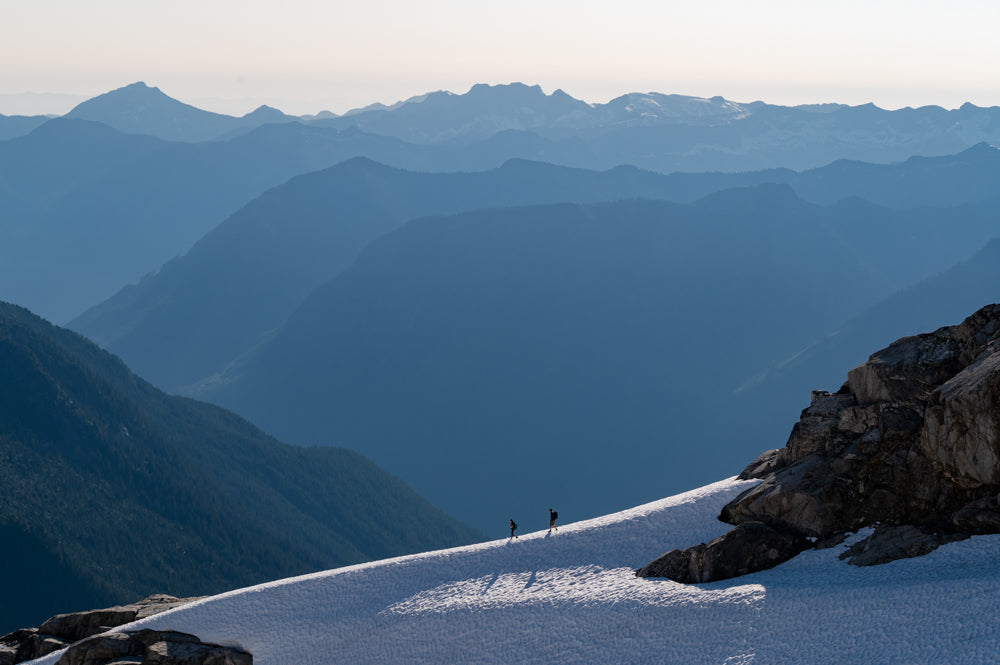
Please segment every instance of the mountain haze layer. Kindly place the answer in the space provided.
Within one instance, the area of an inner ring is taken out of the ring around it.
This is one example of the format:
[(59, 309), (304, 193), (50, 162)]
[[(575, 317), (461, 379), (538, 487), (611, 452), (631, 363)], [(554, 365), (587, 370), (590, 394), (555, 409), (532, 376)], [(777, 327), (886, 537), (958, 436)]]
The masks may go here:
[[(548, 96), (535, 86), (477, 86), (464, 95), (434, 93), (390, 107), (364, 110), (337, 118), (298, 119), (265, 107), (239, 118), (208, 113), (173, 99), (139, 82), (82, 103), (60, 122), (61, 144), (37, 137), (23, 142), (0, 142), (0, 162), (17, 165), (13, 176), (0, 175), (0, 216), (15, 222), (0, 258), (2, 296), (63, 323), (187, 250), (199, 237), (258, 194), (290, 177), (361, 155), (398, 167), (428, 171), (483, 170), (515, 157), (601, 170), (627, 163), (656, 171), (745, 170), (779, 166), (805, 168), (844, 158), (890, 163), (917, 154), (951, 153), (981, 141), (999, 142), (993, 110), (967, 106), (954, 111), (930, 108), (895, 112), (832, 105), (790, 108), (651, 93), (626, 95), (605, 105), (590, 105), (558, 92)], [(147, 150), (124, 165), (114, 160), (123, 138), (107, 135), (108, 145), (95, 144), (88, 155), (90, 168), (68, 173), (66, 157), (94, 138), (94, 130), (73, 129), (95, 120), (121, 130), (188, 142), (213, 137), (199, 143), (145, 144)], [(871, 180), (851, 183), (849, 174), (842, 176), (847, 187), (824, 184), (810, 188), (807, 176), (797, 188), (805, 199), (828, 203), (841, 196), (861, 194), (879, 203), (903, 205), (905, 193), (921, 189), (894, 183), (876, 169), (868, 169)], [(776, 172), (735, 178), (724, 184), (700, 176), (690, 195), (682, 189), (670, 200), (689, 200), (727, 186), (791, 180), (791, 174)], [(944, 180), (956, 186), (949, 203), (965, 198), (984, 178), (957, 174)], [(920, 197), (904, 205), (939, 202)], [(846, 167), (851, 174), (864, 171), (857, 165)], [(777, 158), (760, 162), (761, 154)]]
[(786, 185), (721, 192), (692, 205), (645, 201), (494, 209), (416, 220), (372, 243), (349, 269), (313, 293), (272, 338), (194, 393), (235, 410), (292, 442), (343, 445), (363, 452), (407, 480), (440, 506), (483, 529), (502, 524), (505, 511), (562, 503), (569, 515), (588, 516), (655, 495), (656, 488), (694, 482), (731, 456), (744, 457), (762, 445), (715, 431), (713, 410), (767, 358), (781, 358), (798, 340), (815, 338), (878, 293), (890, 293), (889, 279), (863, 265), (837, 232), (843, 219), (826, 209), (801, 202)]
[(356, 130), (309, 128), (297, 123), (264, 126), (230, 140), (193, 144), (161, 141), (148, 136), (125, 134), (86, 120), (53, 119), (26, 136), (0, 143), (0, 214), (8, 224), (8, 234), (0, 251), (0, 282), (4, 287), (2, 296), (62, 323), (188, 250), (197, 240), (248, 201), (293, 176), (330, 166), (351, 157), (368, 154), (387, 161), (402, 161), (425, 169), (435, 164), (425, 161), (426, 150), (411, 151), (398, 140), (361, 134)]
[(65, 117), (82, 119), (100, 122), (128, 134), (147, 134), (171, 141), (197, 142), (218, 139), (237, 131), (250, 129), (265, 124), (297, 120), (269, 107), (261, 107), (241, 118), (205, 111), (181, 102), (165, 94), (157, 88), (148, 86), (143, 82), (137, 82), (95, 97), (74, 107)]
[(841, 324), (797, 354), (765, 369), (754, 384), (746, 386), (734, 399), (744, 405), (738, 412), (755, 416), (739, 420), (739, 427), (750, 436), (775, 439), (785, 432), (777, 425), (782, 406), (810, 390), (833, 390), (843, 380), (843, 368), (857, 366), (865, 361), (872, 349), (880, 348), (914, 330), (930, 331), (952, 323), (985, 303), (1000, 301), (1000, 236), (973, 256), (949, 269), (893, 294)]
[[(1000, 184), (1000, 150), (979, 145), (956, 156), (914, 159), (893, 165), (841, 162), (808, 172), (767, 171), (738, 174), (674, 174), (666, 176), (627, 167), (595, 172), (516, 160), (488, 172), (447, 174), (414, 174), (358, 159), (282, 184), (241, 209), (195, 245), (191, 251), (73, 320), (70, 326), (122, 356), (135, 369), (166, 390), (176, 390), (219, 371), (278, 327), (311, 291), (346, 268), (369, 242), (414, 217), (486, 207), (555, 202), (582, 202), (642, 198), (688, 202), (724, 188), (769, 182), (787, 182), (803, 199), (825, 203), (862, 195), (886, 206), (951, 205), (993, 197)], [(897, 212), (858, 201), (840, 203), (840, 234), (864, 261), (891, 275), (893, 288), (902, 288), (969, 256), (994, 234), (997, 204), (986, 202), (950, 213), (937, 209)], [(258, 132), (285, 136), (285, 128), (272, 127)], [(899, 250), (890, 256), (882, 248), (893, 243)]]
[(543, 161), (601, 169), (627, 163), (657, 171), (734, 171), (781, 167), (807, 170), (843, 158), (875, 162), (897, 162), (913, 155), (941, 155), (957, 152), (982, 141), (1000, 144), (1000, 107), (980, 108), (968, 103), (953, 111), (933, 106), (886, 111), (871, 104), (856, 106), (829, 104), (788, 107), (757, 102), (737, 103), (720, 97), (702, 98), (654, 93), (629, 93), (604, 104), (586, 104), (558, 90), (547, 96), (539, 87), (514, 83), (500, 86), (475, 85), (465, 95), (438, 91), (387, 107), (364, 109), (320, 122), (338, 127), (357, 126), (367, 131), (421, 143), (469, 143), (505, 133), (536, 135), (547, 142), (545, 155), (521, 155)]
[(415, 217), (459, 212), (465, 209), (564, 201), (590, 202), (643, 196), (660, 198), (678, 194), (683, 188), (658, 175), (625, 167), (602, 173), (514, 160), (495, 170), (471, 173), (416, 173), (388, 167), (359, 157), (322, 171), (298, 177), (251, 202), (198, 242), (188, 254), (164, 266), (159, 273), (125, 289), (72, 322), (70, 326), (124, 357), (136, 370), (167, 389), (176, 390), (224, 369), (226, 365), (261, 341), (263, 334), (279, 327), (310, 292), (348, 267), (369, 243)]
[(1000, 108), (982, 108), (969, 104), (950, 110), (932, 106), (889, 111), (871, 105), (815, 104), (792, 107), (658, 93), (627, 93), (605, 104), (588, 104), (559, 90), (547, 95), (538, 87), (516, 83), (493, 86), (478, 84), (462, 95), (439, 90), (390, 105), (376, 104), (338, 116), (326, 113), (296, 119), (264, 106), (241, 118), (200, 111), (140, 82), (115, 90), (80, 104), (67, 115), (100, 121), (130, 133), (145, 133), (171, 140), (195, 141), (228, 137), (266, 123), (296, 120), (341, 128), (355, 128), (417, 144), (445, 146), (498, 142), (518, 151), (507, 155), (600, 170), (627, 163), (658, 171), (739, 171), (781, 167), (807, 170), (843, 158), (883, 163), (902, 160), (914, 155), (952, 154), (982, 141), (1000, 144)]

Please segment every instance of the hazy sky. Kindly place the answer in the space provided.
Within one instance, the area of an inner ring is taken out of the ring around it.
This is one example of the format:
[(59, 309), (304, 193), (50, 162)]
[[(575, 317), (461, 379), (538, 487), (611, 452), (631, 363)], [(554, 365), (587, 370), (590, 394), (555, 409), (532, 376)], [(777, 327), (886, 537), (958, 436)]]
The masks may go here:
[[(0, 113), (65, 112), (75, 101), (141, 80), (182, 101), (225, 113), (242, 114), (264, 102), (290, 113), (340, 112), (374, 102), (388, 103), (433, 90), (464, 92), (476, 82), (540, 84), (547, 93), (559, 88), (586, 101), (604, 102), (623, 93), (652, 91), (788, 104), (833, 101), (855, 104), (871, 101), (886, 108), (934, 104), (953, 108), (968, 100), (980, 106), (1000, 105), (1000, 3), (995, 0), (690, 0), (684, 3), (667, 0), (512, 0), (490, 3), (467, 0), (353, 0), (170, 0), (16, 0), (6, 3), (0, 23)], [(10, 96), (24, 92), (69, 94), (77, 97)]]

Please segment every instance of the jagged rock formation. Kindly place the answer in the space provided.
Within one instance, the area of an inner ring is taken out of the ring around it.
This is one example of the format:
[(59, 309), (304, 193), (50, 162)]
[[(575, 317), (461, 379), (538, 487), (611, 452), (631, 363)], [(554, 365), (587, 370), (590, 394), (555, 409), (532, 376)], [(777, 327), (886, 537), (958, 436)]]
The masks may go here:
[[(785, 448), (764, 453), (741, 474), (742, 479), (759, 478), (763, 481), (724, 507), (719, 519), (738, 526), (761, 523), (771, 528), (769, 534), (755, 527), (756, 538), (746, 545), (727, 548), (728, 561), (706, 563), (701, 552), (719, 548), (716, 542), (670, 553), (636, 573), (644, 576), (661, 575), (680, 581), (712, 581), (770, 567), (802, 551), (786, 545), (789, 538), (803, 544), (806, 538), (821, 544), (841, 541), (843, 534), (879, 524), (873, 536), (855, 545), (846, 554), (856, 565), (870, 565), (929, 552), (941, 544), (975, 533), (1000, 533), (1000, 304), (984, 307), (957, 326), (898, 340), (849, 372), (847, 381), (836, 394), (814, 390), (811, 403), (794, 427)], [(735, 540), (732, 531), (721, 539)], [(755, 556), (762, 550), (773, 556)]]
[(18, 630), (0, 638), (0, 665), (11, 665), (43, 656), (95, 635), (106, 632), (114, 628), (190, 602), (198, 598), (178, 598), (164, 594), (154, 594), (135, 603), (107, 608), (56, 615), (50, 618), (39, 627)]

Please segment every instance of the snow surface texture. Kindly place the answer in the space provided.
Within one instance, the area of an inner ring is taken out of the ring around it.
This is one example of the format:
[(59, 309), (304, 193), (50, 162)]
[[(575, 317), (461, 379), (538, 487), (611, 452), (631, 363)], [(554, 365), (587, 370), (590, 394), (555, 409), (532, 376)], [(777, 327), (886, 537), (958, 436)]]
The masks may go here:
[[(501, 541), (375, 562), (274, 582), (211, 597), (130, 625), (186, 631), (213, 642), (238, 643), (254, 654), (255, 664), (361, 664), (572, 663), (785, 664), (906, 663), (1000, 663), (1000, 536), (984, 536), (944, 546), (926, 556), (863, 569), (837, 559), (845, 546), (807, 552), (774, 569), (723, 582), (687, 586), (665, 580), (637, 579), (632, 571), (672, 548), (683, 548), (719, 536), (729, 528), (715, 519), (722, 505), (756, 481), (728, 480), (612, 515)], [(59, 653), (34, 662), (54, 663)]]

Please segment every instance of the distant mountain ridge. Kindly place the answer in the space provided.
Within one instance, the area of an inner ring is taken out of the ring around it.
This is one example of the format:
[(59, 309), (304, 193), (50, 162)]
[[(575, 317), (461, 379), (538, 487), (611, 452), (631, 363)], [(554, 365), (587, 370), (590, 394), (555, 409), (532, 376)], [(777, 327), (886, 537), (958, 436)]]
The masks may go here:
[(560, 90), (547, 95), (537, 86), (513, 83), (505, 86), (474, 85), (467, 93), (459, 95), (443, 91), (430, 93), (387, 107), (377, 107), (350, 112), (340, 117), (312, 122), (341, 128), (353, 126), (369, 132), (393, 136), (410, 142), (428, 144), (484, 140), (504, 130), (527, 130), (558, 125), (572, 118), (583, 118), (590, 114), (591, 105), (571, 97)]
[[(933, 106), (887, 111), (872, 105), (817, 104), (788, 107), (757, 102), (739, 103), (719, 97), (703, 98), (655, 93), (629, 93), (604, 104), (587, 104), (559, 90), (547, 95), (539, 87), (515, 83), (507, 85), (474, 85), (465, 95), (438, 91), (390, 106), (359, 110), (319, 122), (339, 127), (356, 126), (372, 133), (388, 135), (418, 143), (470, 143), (506, 132), (534, 133), (549, 142), (546, 155), (523, 156), (568, 165), (602, 169), (628, 163), (660, 172), (685, 171), (735, 171), (782, 167), (807, 170), (843, 158), (883, 163), (902, 160), (914, 155), (939, 155), (957, 152), (982, 141), (1000, 143), (1000, 107), (980, 108), (968, 103), (953, 111)], [(569, 161), (582, 142), (591, 161)]]
[(740, 103), (720, 97), (704, 98), (652, 92), (624, 94), (604, 104), (592, 104), (574, 98), (559, 89), (548, 95), (539, 87), (516, 83), (497, 85), (476, 84), (465, 94), (437, 91), (389, 105), (375, 104), (337, 116), (326, 112), (297, 118), (265, 107), (239, 118), (202, 111), (172, 99), (140, 81), (79, 104), (68, 116), (100, 121), (130, 133), (146, 133), (170, 140), (199, 141), (230, 137), (268, 122), (304, 122), (339, 128), (355, 127), (364, 131), (423, 145), (467, 145), (507, 135), (503, 142), (539, 143), (539, 152), (512, 155), (571, 166), (605, 169), (624, 163), (661, 172), (686, 171), (741, 171), (783, 167), (799, 170), (813, 168), (842, 158), (889, 164), (916, 155), (950, 155), (983, 141), (1000, 144), (1000, 107), (980, 108), (968, 103), (951, 110), (931, 106), (890, 111), (871, 105), (811, 104), (789, 107), (758, 102)]
[[(480, 141), (421, 145), (347, 126), (343, 129), (299, 122), (260, 123), (280, 118), (280, 112), (265, 108), (248, 115), (258, 119), (227, 126), (227, 139), (189, 144), (88, 126), (94, 122), (68, 118), (50, 119), (27, 135), (0, 142), (0, 215), (9, 225), (0, 250), (0, 296), (63, 324), (184, 252), (213, 227), (262, 192), (294, 175), (327, 167), (353, 156), (365, 156), (396, 167), (422, 171), (475, 171), (494, 168), (513, 158), (606, 169), (629, 163), (660, 171), (669, 166), (719, 167), (712, 144), (730, 157), (741, 154), (746, 137), (733, 123), (750, 122), (772, 139), (784, 131), (785, 122), (762, 122), (742, 106), (719, 100), (646, 96), (623, 98), (620, 103), (645, 117), (653, 101), (665, 114), (708, 118), (700, 123), (662, 124), (620, 128), (609, 133), (547, 138), (534, 131), (508, 129)], [(827, 203), (846, 196), (861, 196), (888, 206), (949, 205), (986, 197), (982, 192), (996, 187), (996, 151), (984, 143), (957, 154), (949, 167), (943, 158), (911, 158), (903, 164), (876, 165), (842, 160), (816, 170), (799, 173), (784, 169), (723, 174), (674, 174), (655, 197), (688, 202), (720, 188), (770, 182), (789, 182), (804, 199)], [(587, 112), (579, 103), (526, 86), (480, 86), (473, 95), (439, 94), (436, 102), (448, 106), (464, 99), (452, 114), (435, 111), (428, 116), (443, 127), (476, 121), (475, 99), (546, 99), (553, 109), (524, 111), (524, 119), (545, 118), (572, 107), (572, 114)], [(175, 109), (179, 120), (204, 113), (138, 83), (77, 110), (98, 112), (106, 105), (137, 122), (144, 109)], [(880, 109), (822, 108), (795, 111), (788, 121), (793, 128), (799, 116), (825, 122), (843, 112), (862, 116), (850, 135), (864, 139), (869, 114), (898, 138), (918, 129), (922, 120), (911, 117), (909, 128), (886, 125)], [(953, 118), (948, 141), (915, 142), (899, 144), (933, 153), (953, 144), (957, 151), (972, 134)], [(989, 109), (964, 108), (963, 113), (979, 114), (980, 134), (990, 134)], [(802, 161), (805, 143), (787, 136), (790, 161)], [(427, 96), (392, 110), (391, 114), (409, 107), (427, 115)], [(116, 98), (152, 98), (150, 104), (117, 104)], [(845, 151), (830, 143), (829, 157), (842, 158)], [(892, 155), (870, 147), (873, 158), (884, 159)], [(766, 146), (762, 144), (748, 154), (753, 162)], [(228, 116), (207, 115), (214, 123)], [(649, 181), (649, 173), (631, 176)]]
[(364, 158), (356, 158), (322, 171), (300, 176), (256, 199), (207, 235), (186, 255), (164, 266), (160, 272), (118, 294), (72, 321), (71, 326), (125, 357), (158, 384), (174, 390), (213, 374), (259, 341), (264, 332), (277, 328), (311, 291), (349, 266), (368, 243), (415, 217), (458, 212), (466, 209), (568, 200), (585, 202), (653, 195), (664, 182), (661, 177), (627, 168), (600, 173), (514, 160), (492, 171), (465, 173), (420, 173), (391, 168)]
[(202, 110), (169, 97), (157, 88), (148, 86), (143, 82), (137, 82), (95, 97), (76, 106), (65, 117), (101, 122), (122, 132), (133, 134), (149, 134), (166, 140), (192, 142), (214, 140), (241, 129), (249, 129), (263, 124), (298, 120), (270, 107), (262, 106), (240, 118)]
[[(709, 99), (674, 94), (648, 93), (628, 93), (603, 104), (588, 103), (574, 98), (560, 89), (546, 95), (539, 86), (512, 83), (505, 85), (476, 84), (465, 94), (440, 91), (414, 97), (388, 106), (377, 104), (350, 111), (339, 117), (326, 119), (324, 123), (342, 127), (354, 125), (379, 133), (389, 133), (418, 143), (457, 140), (479, 140), (503, 130), (608, 130), (630, 126), (664, 124), (675, 122), (703, 125), (719, 124), (749, 116), (748, 106), (717, 97)], [(440, 134), (423, 128), (429, 125), (439, 125)]]
[(28, 133), (36, 127), (47, 122), (50, 118), (46, 116), (29, 116), (13, 115), (9, 116), (0, 114), (0, 141), (21, 136)]
[[(371, 243), (348, 269), (313, 292), (272, 337), (192, 394), (229, 407), (292, 441), (312, 444), (337, 443), (366, 453), (481, 529), (507, 506), (545, 505), (550, 494), (573, 506), (577, 515), (593, 515), (603, 506), (616, 506), (713, 472), (711, 463), (752, 442), (733, 443), (714, 430), (708, 412), (765, 357), (779, 357), (798, 339), (810, 339), (867, 298), (890, 291), (886, 276), (861, 263), (850, 246), (836, 236), (841, 213), (802, 202), (783, 184), (721, 192), (690, 205), (638, 200), (586, 205), (562, 204), (489, 209), (415, 220)], [(629, 485), (601, 481), (602, 475), (618, 476), (629, 468)], [(695, 445), (698, 438), (712, 439), (710, 448)]]
[[(803, 199), (835, 201), (862, 193), (890, 206), (978, 201), (1000, 191), (1000, 151), (983, 145), (951, 157), (919, 159), (886, 166), (844, 162), (801, 173), (785, 170), (735, 174), (676, 174), (665, 176), (626, 166), (598, 173), (520, 160), (507, 161), (501, 168), (481, 172), (424, 174), (396, 169), (360, 158), (291, 181), (272, 190), (238, 211), (195, 245), (190, 252), (74, 319), (70, 326), (117, 353), (150, 380), (168, 390), (176, 390), (220, 370), (278, 326), (311, 291), (346, 268), (369, 242), (415, 217), (479, 208), (562, 202), (588, 203), (634, 198), (689, 202), (720, 189), (771, 182), (789, 184)], [(907, 257), (892, 261), (893, 288), (902, 288), (971, 255), (987, 240), (996, 205), (985, 203), (963, 209), (964, 224), (944, 224), (942, 211), (930, 209), (901, 213), (857, 200), (838, 203), (844, 218), (840, 235), (858, 234), (866, 243), (846, 239), (870, 264), (880, 261), (882, 243), (894, 242)], [(929, 232), (940, 238), (932, 246), (927, 240)], [(261, 132), (285, 133), (275, 127)], [(908, 223), (912, 233), (899, 232)]]
[(117, 359), (76, 334), (51, 325), (22, 308), (0, 302), (0, 534), (0, 568), (8, 572), (0, 615), (0, 633), (36, 623), (53, 613), (131, 601), (157, 591), (197, 596), (273, 578), (477, 540), (480, 534), (439, 512), (399, 481), (359, 455), (343, 449), (301, 449), (274, 440), (235, 415), (210, 405), (163, 394), (135, 375)]
[(360, 154), (429, 170), (452, 159), (440, 149), (414, 147), (392, 138), (363, 134), (357, 130), (311, 127), (296, 123), (264, 125), (228, 140), (193, 143), (169, 142), (146, 135), (125, 134), (100, 123), (77, 119), (54, 118), (27, 135), (0, 142), (0, 218), (5, 219), (7, 235), (0, 247), (0, 297), (25, 305), (55, 321), (64, 322), (183, 252), (222, 220), (254, 197), (296, 175), (327, 167)]

